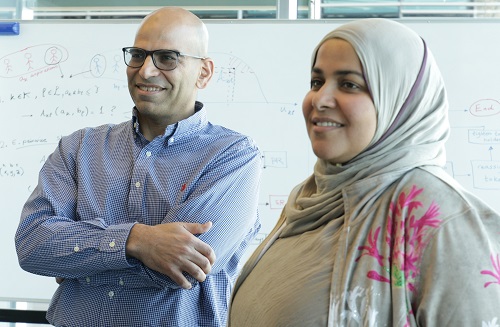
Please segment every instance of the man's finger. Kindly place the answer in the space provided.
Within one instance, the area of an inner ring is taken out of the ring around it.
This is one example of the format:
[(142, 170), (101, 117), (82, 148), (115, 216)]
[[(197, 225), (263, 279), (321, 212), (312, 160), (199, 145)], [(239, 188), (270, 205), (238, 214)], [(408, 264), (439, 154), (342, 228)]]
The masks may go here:
[[(209, 258), (200, 253), (198, 253), (198, 254), (190, 259), (191, 262), (199, 269), (205, 274), (209, 274), (210, 273), (212, 268), (213, 262), (211, 262)], [(195, 277), (194, 274), (193, 277)]]
[(203, 224), (195, 223), (184, 223), (183, 226), (184, 228), (194, 235), (198, 234), (202, 234), (208, 231), (212, 226), (212, 222), (210, 221), (207, 222)]
[(186, 266), (185, 271), (194, 278), (200, 282), (202, 282), (206, 280), (206, 275), (204, 271), (196, 264), (192, 262), (190, 262), (186, 264)]
[[(210, 265), (214, 265), (216, 257), (215, 253), (211, 247), (207, 244), (201, 241), (195, 245), (195, 250), (199, 252), (202, 256), (208, 260)], [(200, 264), (202, 264), (201, 261)]]
[(192, 287), (192, 285), (186, 278), (182, 273), (175, 271), (171, 271), (168, 275), (171, 279), (181, 287), (184, 289), (191, 289)]

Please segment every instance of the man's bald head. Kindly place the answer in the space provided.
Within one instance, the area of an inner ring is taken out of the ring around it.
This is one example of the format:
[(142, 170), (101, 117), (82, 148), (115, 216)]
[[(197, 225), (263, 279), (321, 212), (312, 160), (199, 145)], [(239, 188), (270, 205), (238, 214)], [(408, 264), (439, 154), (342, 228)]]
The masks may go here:
[(195, 15), (191, 12), (182, 8), (176, 7), (162, 7), (147, 15), (143, 20), (136, 35), (136, 39), (146, 33), (151, 33), (151, 27), (155, 27), (158, 38), (183, 40), (185, 47), (174, 49), (182, 52), (195, 51), (192, 54), (204, 57), (207, 56), (208, 48), (208, 40), (209, 36), (205, 24)]

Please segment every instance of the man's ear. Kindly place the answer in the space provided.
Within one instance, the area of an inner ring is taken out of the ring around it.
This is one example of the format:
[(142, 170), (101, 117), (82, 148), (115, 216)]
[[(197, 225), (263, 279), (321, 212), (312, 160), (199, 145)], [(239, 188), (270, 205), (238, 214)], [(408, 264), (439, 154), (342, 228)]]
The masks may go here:
[(196, 82), (196, 85), (198, 89), (204, 89), (207, 85), (211, 78), (212, 78), (214, 70), (214, 63), (212, 59), (211, 58), (207, 58), (202, 60), (202, 64), (200, 68), (200, 71), (199, 76)]

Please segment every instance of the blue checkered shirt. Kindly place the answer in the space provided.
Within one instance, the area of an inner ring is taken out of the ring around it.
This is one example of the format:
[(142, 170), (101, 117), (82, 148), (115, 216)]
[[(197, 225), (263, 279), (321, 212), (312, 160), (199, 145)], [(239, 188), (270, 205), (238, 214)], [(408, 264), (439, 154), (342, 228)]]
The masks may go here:
[[(230, 295), (239, 267), (239, 262), (248, 245), (260, 228), (257, 210), (261, 161), (260, 152), (252, 140), (245, 136), (207, 121), (206, 111), (198, 101), (194, 115), (167, 128), (165, 134), (149, 142), (140, 134), (135, 109), (133, 120), (124, 123), (83, 129), (63, 138), (54, 152), (49, 157), (40, 171), (38, 185), (25, 204), (15, 241), (21, 268), (36, 274), (65, 278), (53, 297), (46, 317), (54, 326), (187, 326), (225, 326)], [(187, 275), (194, 288), (188, 290), (182, 289), (168, 277), (145, 266), (137, 260), (126, 256), (125, 246), (130, 230), (136, 222), (150, 225), (180, 221), (202, 223), (211, 220), (214, 227), (198, 237), (215, 249), (216, 261), (205, 281), (201, 283)]]

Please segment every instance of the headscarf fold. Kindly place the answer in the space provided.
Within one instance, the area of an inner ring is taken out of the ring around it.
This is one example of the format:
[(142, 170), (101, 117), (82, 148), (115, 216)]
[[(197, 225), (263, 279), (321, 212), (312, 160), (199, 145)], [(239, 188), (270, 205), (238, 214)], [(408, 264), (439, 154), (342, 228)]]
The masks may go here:
[(285, 237), (313, 230), (333, 219), (344, 219), (343, 190), (359, 181), (384, 174), (389, 177), (381, 179), (383, 183), (376, 186), (382, 191), (404, 173), (417, 167), (444, 166), (446, 161), (445, 150), (445, 143), (449, 135), (449, 127), (447, 115), (448, 105), (446, 92), (440, 71), (431, 52), (423, 41), (414, 31), (402, 24), (388, 19), (375, 18), (353, 21), (339, 27), (325, 36), (314, 50), (312, 57), (313, 68), (319, 47), (327, 40), (334, 38), (344, 39), (352, 45), (360, 60), (363, 70), (364, 77), (377, 112), (377, 125), (374, 137), (368, 147), (354, 158), (340, 167), (321, 159), (316, 162), (313, 175), (294, 188), (283, 211), (287, 223), (279, 237)]

